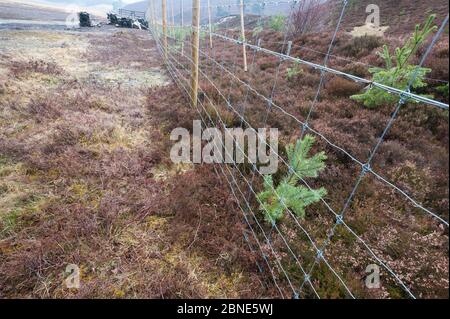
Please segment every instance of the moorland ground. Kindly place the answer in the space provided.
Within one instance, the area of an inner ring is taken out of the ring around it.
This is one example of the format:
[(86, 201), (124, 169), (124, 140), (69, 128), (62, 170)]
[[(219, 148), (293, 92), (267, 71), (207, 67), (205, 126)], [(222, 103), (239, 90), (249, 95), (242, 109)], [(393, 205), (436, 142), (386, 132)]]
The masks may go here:
[[(5, 297), (140, 297), (148, 298), (207, 297), (263, 297), (271, 293), (260, 289), (261, 283), (251, 255), (244, 247), (239, 216), (227, 190), (214, 176), (210, 167), (173, 167), (168, 158), (168, 136), (162, 131), (158, 112), (150, 107), (148, 102), (163, 98), (166, 108), (186, 108), (188, 104), (163, 69), (154, 43), (146, 32), (134, 30), (117, 30), (106, 27), (92, 32), (36, 31), (1, 31), (0, 36), (0, 115), (0, 296)], [(82, 272), (81, 289), (77, 291), (67, 290), (63, 283), (66, 264), (78, 264)]]
[[(147, 32), (106, 27), (79, 31), (38, 30), (1, 30), (0, 38), (0, 297), (25, 297), (190, 298), (219, 297), (254, 298), (279, 296), (266, 269), (261, 275), (255, 263), (264, 264), (261, 256), (253, 254), (242, 237), (242, 230), (246, 229), (241, 212), (225, 180), (209, 165), (174, 165), (169, 158), (171, 130), (176, 127), (192, 128), (192, 121), (200, 118), (164, 67), (155, 42)], [(448, 229), (373, 177), (367, 176), (348, 210), (347, 222), (420, 298), (448, 297)], [(374, 169), (443, 218), (448, 220), (448, 112), (424, 105), (408, 104), (401, 112), (373, 163)], [(335, 77), (327, 77), (320, 99), (310, 121), (311, 126), (358, 158), (366, 158), (389, 119), (394, 106), (388, 104), (371, 110), (348, 98), (363, 89), (360, 85)], [(411, 31), (400, 17), (384, 37), (369, 37), (358, 41), (349, 34), (357, 13), (348, 15), (337, 38), (330, 66), (363, 77), (370, 77), (367, 65), (383, 66), (377, 54), (384, 43), (399, 47)], [(365, 268), (375, 261), (354, 237), (339, 227), (326, 257), (358, 297), (402, 298), (406, 294), (388, 274), (382, 273), (383, 287), (371, 292), (364, 287)], [(306, 117), (317, 89), (321, 74), (316, 70), (283, 63), (273, 101), (302, 120)], [(325, 170), (310, 185), (329, 189), (326, 199), (337, 212), (350, 192), (360, 167), (318, 138), (313, 151), (324, 150), (328, 157)], [(243, 71), (239, 48), (218, 40), (210, 52), (205, 38), (200, 49), (223, 61), (224, 66), (267, 96), (271, 90), (279, 60), (259, 53), (248, 73)], [(447, 103), (449, 99), (437, 89), (448, 77), (448, 31), (436, 47), (427, 63), (432, 69), (428, 87), (424, 91)], [(295, 37), (292, 55), (321, 64), (332, 34), (325, 31)], [(201, 69), (212, 78), (219, 89), (228, 94), (232, 105), (239, 105), (247, 92), (202, 54)], [(308, 209), (302, 224), (320, 245), (326, 239), (328, 230), (335, 221), (323, 205), (317, 204)], [(311, 275), (319, 295), (325, 298), (347, 297), (343, 287), (325, 265), (320, 264)], [(229, 126), (240, 125), (240, 118), (228, 108), (214, 86), (201, 75), (200, 87), (214, 102), (219, 114), (209, 109), (214, 121), (220, 115)], [(266, 125), (281, 129), (280, 149), (297, 138), (301, 130), (298, 124), (273, 108)], [(315, 252), (288, 220), (279, 227), (288, 236), (306, 269), (314, 262)], [(257, 128), (264, 120), (267, 105), (250, 93), (246, 106), (246, 119)], [(301, 282), (302, 276), (284, 248), (281, 238), (273, 235), (272, 244), (279, 252), (278, 258), (294, 275), (296, 281)], [(67, 289), (64, 283), (66, 264), (80, 265), (82, 276), (80, 290)], [(265, 48), (282, 51), (283, 34), (265, 29), (261, 35)], [(172, 51), (178, 62), (189, 70), (190, 60)], [(288, 293), (287, 284), (279, 273), (281, 289)], [(255, 189), (261, 189), (261, 180), (255, 179)], [(250, 204), (258, 211), (258, 204), (253, 197)], [(238, 31), (229, 31), (228, 35), (238, 37)], [(409, 15), (404, 18), (413, 26), (414, 22)], [(312, 297), (312, 291), (304, 291), (305, 297)], [(413, 60), (419, 60), (422, 49)], [(250, 31), (247, 38), (254, 40)]]

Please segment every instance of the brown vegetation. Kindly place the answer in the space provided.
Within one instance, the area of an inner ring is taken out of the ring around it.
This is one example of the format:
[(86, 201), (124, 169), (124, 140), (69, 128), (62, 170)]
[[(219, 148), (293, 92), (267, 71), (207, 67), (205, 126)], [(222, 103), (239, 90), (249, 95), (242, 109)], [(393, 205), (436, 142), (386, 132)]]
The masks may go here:
[[(265, 284), (243, 239), (240, 214), (227, 189), (214, 175), (212, 167), (174, 167), (168, 158), (170, 127), (192, 124), (193, 117), (181, 92), (173, 84), (149, 88), (144, 76), (141, 85), (129, 85), (123, 78), (112, 82), (77, 73), (77, 78), (61, 67), (53, 62), (12, 61), (6, 56), (0, 63), (11, 74), (1, 78), (0, 147), (0, 297), (83, 298), (196, 298), (216, 297), (242, 298), (275, 296), (271, 287), (261, 289), (261, 283)], [(120, 73), (131, 64), (137, 69), (151, 68), (166, 82), (154, 45), (145, 32), (131, 31), (108, 33), (98, 32), (78, 37), (90, 43), (84, 58), (77, 56), (76, 64), (88, 69), (93, 65), (107, 68), (108, 72)], [(81, 288), (77, 290), (65, 288), (65, 269), (68, 264), (78, 264), (81, 269)], [(132, 55), (121, 46), (129, 41), (137, 46)], [(24, 41), (25, 32), (16, 34), (15, 41)], [(38, 89), (29, 86), (31, 80), (40, 85)], [(104, 55), (107, 50), (116, 60)]]
[[(366, 175), (346, 214), (347, 223), (407, 284), (416, 296), (431, 298), (448, 296), (448, 229), (371, 175)], [(446, 111), (422, 105), (408, 104), (402, 111), (374, 160), (373, 166), (375, 170), (444, 219), (448, 219), (448, 124)], [(348, 97), (362, 90), (363, 86), (342, 78), (326, 76), (325, 83), (310, 120), (312, 127), (362, 161), (366, 161), (390, 117), (395, 105), (385, 105), (375, 110), (369, 110)], [(330, 248), (326, 250), (326, 257), (357, 297), (398, 298), (408, 297), (404, 291), (388, 273), (383, 273), (383, 289), (372, 292), (364, 287), (365, 266), (375, 262), (372, 257), (356, 238), (342, 227), (338, 227)], [(300, 65), (302, 71), (292, 77), (287, 76), (287, 69), (300, 67), (290, 62), (283, 62), (274, 97), (276, 104), (302, 121), (306, 118), (319, 83), (320, 73), (316, 70)], [(377, 55), (380, 46), (387, 41), (398, 46), (398, 39), (384, 39), (365, 37), (357, 40), (340, 31), (329, 62), (331, 67), (368, 78), (368, 65), (381, 66), (382, 62)], [(318, 138), (318, 149), (325, 150), (328, 157), (327, 168), (311, 186), (323, 186), (329, 190), (326, 200), (335, 211), (340, 211), (354, 184), (361, 168), (345, 155)], [(233, 44), (216, 39), (214, 47), (225, 67), (268, 98), (274, 83), (274, 73), (280, 61), (264, 53), (256, 53), (256, 61), (247, 73), (242, 70), (242, 60)], [(241, 105), (248, 90), (202, 54), (202, 69), (237, 110), (241, 110)], [(327, 52), (332, 32), (306, 34), (294, 39), (292, 55), (322, 64), (325, 56), (316, 52)], [(318, 204), (308, 210), (302, 225), (320, 245), (326, 240), (327, 232), (334, 222), (334, 218), (323, 204)], [(341, 284), (327, 266), (321, 263), (313, 273), (313, 284), (322, 298), (340, 298), (348, 296)], [(289, 219), (281, 224), (282, 231), (299, 254), (305, 269), (313, 263), (315, 254), (308, 240)], [(299, 136), (302, 126), (276, 107), (272, 107), (266, 125), (281, 130), (283, 145)], [(263, 126), (268, 103), (251, 90), (246, 101), (245, 118), (254, 128)], [(280, 236), (274, 235), (272, 240), (283, 261), (298, 286), (302, 283), (302, 275)], [(201, 75), (201, 88), (213, 101), (219, 112), (229, 112), (230, 108), (208, 79)], [(281, 51), (283, 35), (264, 31), (260, 36), (264, 47), (276, 51)], [(448, 37), (444, 37), (434, 51), (426, 64), (432, 67), (433, 60), (445, 55), (442, 49), (448, 42)], [(189, 66), (188, 59), (175, 55), (182, 65)], [(258, 204), (253, 197), (251, 204), (255, 212), (259, 212)], [(304, 297), (314, 297), (313, 291), (304, 291)], [(430, 92), (438, 85), (430, 79)], [(444, 100), (443, 94), (436, 94), (435, 99)], [(437, 80), (449, 80), (435, 73)], [(285, 282), (285, 293), (289, 294), (289, 285)], [(254, 182), (258, 191), (261, 180)], [(445, 73), (449, 66), (442, 66)]]
[[(200, 118), (180, 89), (166, 78), (154, 43), (146, 34), (131, 30), (111, 33), (88, 33), (76, 37), (87, 42), (87, 51), (68, 54), (78, 68), (61, 60), (47, 61), (38, 56), (12, 62), (12, 52), (0, 57), (0, 297), (110, 298), (258, 298), (279, 296), (260, 254), (253, 254), (243, 239), (242, 232), (248, 230), (242, 212), (218, 166), (173, 165), (168, 158), (170, 130), (179, 126), (191, 129), (192, 121)], [(345, 216), (346, 222), (404, 281), (418, 298), (448, 298), (448, 229), (368, 173), (364, 178)], [(449, 202), (448, 197), (448, 112), (424, 105), (408, 104), (403, 108), (373, 162), (373, 169), (448, 221)], [(390, 118), (395, 105), (384, 105), (377, 109), (368, 109), (348, 98), (363, 87), (342, 78), (326, 76), (324, 86), (310, 118), (310, 126), (362, 161), (366, 160)], [(267, 103), (201, 54), (201, 66), (224, 96), (204, 76), (200, 76), (202, 115), (209, 114), (216, 124), (221, 117), (228, 126), (240, 125), (240, 118), (224, 101), (225, 96), (253, 127), (277, 127), (281, 133), (280, 148), (300, 137), (301, 125), (275, 107), (271, 108), (266, 121)], [(376, 261), (354, 236), (340, 225), (324, 254), (357, 298), (406, 298), (405, 292), (386, 271), (382, 271), (382, 289), (369, 291), (364, 285), (365, 268)], [(274, 103), (304, 122), (322, 76), (317, 70), (305, 67), (294, 77), (287, 77), (287, 69), (300, 66), (283, 60), (273, 96)], [(326, 200), (336, 212), (341, 210), (361, 169), (349, 157), (317, 137), (315, 151), (324, 150), (328, 158), (324, 172), (310, 186), (328, 188)], [(329, 61), (331, 67), (367, 78), (368, 65), (382, 66), (376, 51), (384, 41), (397, 46), (399, 38), (364, 38), (356, 40), (341, 29)], [(279, 59), (257, 52), (255, 62), (247, 72), (243, 72), (240, 48), (215, 38), (213, 53), (218, 61), (265, 96), (270, 96)], [(333, 32), (326, 30), (295, 36), (291, 55), (322, 64)], [(324, 243), (335, 220), (323, 203), (309, 207), (302, 225), (319, 246)], [(316, 255), (308, 239), (290, 218), (279, 225), (305, 269), (310, 269)], [(322, 298), (343, 298), (349, 296), (336, 277), (324, 263), (319, 263), (312, 273), (312, 283)], [(302, 283), (303, 276), (281, 237), (273, 232), (271, 239), (276, 255), (271, 252), (258, 231), (264, 252), (273, 263), (276, 257), (289, 272), (296, 287)], [(447, 34), (433, 52), (427, 63), (435, 80), (448, 81), (448, 38)], [(80, 265), (82, 273), (81, 290), (70, 290), (63, 285), (65, 266), (71, 263)], [(265, 30), (261, 35), (264, 47), (277, 51), (282, 50), (283, 34)], [(64, 46), (56, 36), (36, 33), (33, 37), (60, 49)], [(285, 296), (290, 296), (289, 287), (279, 267), (273, 267)], [(446, 98), (436, 89), (439, 84), (430, 80), (430, 86), (422, 93), (433, 93), (438, 101)], [(263, 220), (255, 196), (249, 196), (249, 202), (258, 219)], [(411, 27), (397, 23), (390, 32), (411, 32)], [(344, 23), (345, 28), (356, 25), (356, 15), (348, 14)], [(177, 61), (190, 70), (188, 58), (177, 55)], [(256, 176), (253, 183), (257, 192), (261, 188), (262, 179)], [(314, 298), (313, 292), (306, 287), (301, 296)], [(7, 35), (19, 41), (27, 32)], [(251, 180), (251, 171), (245, 166), (242, 173)], [(249, 187), (238, 177), (241, 188), (247, 193)], [(286, 167), (280, 164), (279, 176), (286, 173)], [(123, 48), (134, 44), (133, 54)], [(264, 231), (271, 232), (271, 225), (263, 224)], [(157, 77), (149, 77), (148, 71), (159, 73)], [(149, 85), (148, 79), (155, 79), (156, 85)], [(249, 245), (258, 250), (253, 238)], [(186, 80), (189, 73), (180, 69)], [(260, 274), (256, 263), (264, 268)], [(238, 39), (237, 31), (229, 34)], [(208, 52), (202, 41), (202, 51)]]

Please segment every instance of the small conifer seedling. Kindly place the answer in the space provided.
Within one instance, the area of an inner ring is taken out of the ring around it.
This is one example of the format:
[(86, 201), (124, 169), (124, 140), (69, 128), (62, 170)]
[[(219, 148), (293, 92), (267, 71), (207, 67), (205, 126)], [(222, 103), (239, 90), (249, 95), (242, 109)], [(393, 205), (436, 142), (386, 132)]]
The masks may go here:
[(319, 172), (325, 168), (325, 164), (326, 156), (324, 152), (321, 152), (309, 157), (309, 153), (315, 141), (314, 137), (310, 135), (306, 135), (302, 140), (297, 140), (296, 145), (289, 144), (286, 148), (290, 169), (288, 174), (281, 181), (279, 185), (275, 186), (272, 175), (266, 175), (264, 178), (264, 190), (257, 195), (260, 204), (260, 208), (264, 213), (266, 221), (273, 224), (281, 220), (288, 209), (294, 213), (299, 218), (304, 218), (305, 214), (305, 208), (314, 203), (320, 201), (322, 197), (326, 195), (327, 191), (323, 187), (317, 190), (312, 190), (302, 185), (298, 185), (300, 180), (304, 178), (314, 178), (318, 177)]

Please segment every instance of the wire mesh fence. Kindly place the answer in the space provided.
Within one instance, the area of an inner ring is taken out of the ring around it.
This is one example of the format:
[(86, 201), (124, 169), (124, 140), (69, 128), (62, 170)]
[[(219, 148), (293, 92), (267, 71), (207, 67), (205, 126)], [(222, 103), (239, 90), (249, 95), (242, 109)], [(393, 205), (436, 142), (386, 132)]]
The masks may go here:
[(119, 9), (118, 11), (118, 15), (121, 17), (131, 18), (140, 19), (138, 18), (145, 19), (146, 17), (146, 13), (141, 11), (130, 10), (124, 9)]
[[(313, 56), (302, 54), (306, 45), (297, 42), (299, 38), (294, 25), (305, 8), (300, 1), (246, 1), (230, 2), (216, 1), (188, 2), (184, 0), (170, 2), (150, 0), (149, 17), (152, 32), (170, 75), (192, 103), (204, 127), (217, 127), (224, 131), (231, 125), (256, 132), (260, 128), (277, 127), (281, 132), (280, 145), (288, 146), (309, 136), (316, 140), (316, 148), (324, 150), (328, 157), (326, 176), (310, 179), (298, 173), (283, 148), (278, 152), (266, 141), (261, 140), (267, 150), (275, 153), (281, 167), (273, 179), (289, 174), (307, 191), (316, 192), (318, 187), (324, 187), (329, 191), (317, 203), (307, 208), (306, 216), (299, 216), (288, 203), (278, 187), (266, 182), (266, 176), (257, 164), (252, 164), (245, 149), (239, 149), (248, 161), (247, 165), (235, 162), (214, 165), (216, 173), (230, 189), (247, 229), (243, 234), (243, 239), (254, 254), (257, 269), (274, 285), (281, 298), (386, 298), (405, 297), (414, 298), (431, 296), (442, 287), (448, 287), (448, 274), (442, 268), (433, 270), (433, 277), (425, 284), (421, 283), (429, 267), (448, 266), (448, 255), (442, 246), (432, 248), (419, 257), (419, 252), (433, 245), (423, 240), (442, 230), (441, 241), (448, 233), (448, 201), (440, 193), (435, 202), (421, 195), (420, 185), (415, 189), (398, 178), (398, 161), (387, 162), (385, 156), (393, 146), (391, 136), (397, 120), (413, 105), (418, 112), (438, 112), (448, 117), (448, 104), (413, 89), (420, 72), (442, 39), (448, 26), (448, 15), (442, 19), (436, 31), (425, 45), (404, 87), (400, 88), (375, 81), (370, 77), (347, 71), (345, 66), (356, 61), (333, 53), (344, 34), (343, 25), (352, 5), (349, 1), (319, 2), (319, 13), (333, 12), (317, 31), (310, 31), (318, 41), (326, 42), (322, 50), (310, 49)], [(351, 100), (349, 95), (339, 96), (341, 110), (327, 110), (327, 104), (335, 101), (329, 93), (329, 86), (334, 80), (360, 90), (376, 88), (398, 98), (381, 110), (371, 110)], [(267, 187), (286, 214), (282, 220), (267, 220), (268, 208), (259, 195)], [(364, 279), (369, 265), (380, 267), (382, 284), (380, 289), (370, 290)], [(352, 120), (352, 113), (364, 112), (365, 121), (374, 127), (366, 133), (357, 121)], [(198, 53), (198, 88), (193, 91), (193, 71), (197, 64)], [(334, 112), (345, 113), (347, 125)], [(197, 26), (194, 11), (197, 7), (200, 22)], [(427, 78), (431, 81), (446, 83), (445, 79)], [(430, 282), (440, 282), (435, 286), (426, 289)], [(321, 116), (325, 114), (329, 121), (321, 122)], [(416, 262), (428, 266), (416, 269)], [(448, 162), (448, 147), (443, 162)], [(193, 38), (198, 32), (199, 44)], [(448, 198), (448, 183), (444, 187)], [(341, 127), (346, 126), (345, 138)], [(228, 149), (221, 143), (218, 148)]]

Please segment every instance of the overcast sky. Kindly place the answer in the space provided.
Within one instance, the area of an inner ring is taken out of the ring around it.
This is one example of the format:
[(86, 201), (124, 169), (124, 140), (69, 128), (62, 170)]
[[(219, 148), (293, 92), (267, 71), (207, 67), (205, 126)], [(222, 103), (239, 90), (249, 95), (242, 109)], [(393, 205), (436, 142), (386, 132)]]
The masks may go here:
[(65, 4), (76, 4), (82, 6), (89, 6), (103, 4), (111, 4), (114, 2), (120, 2), (120, 1), (126, 4), (137, 2), (140, 2), (136, 0), (33, 0), (33, 2), (45, 3), (46, 4), (52, 3)]

